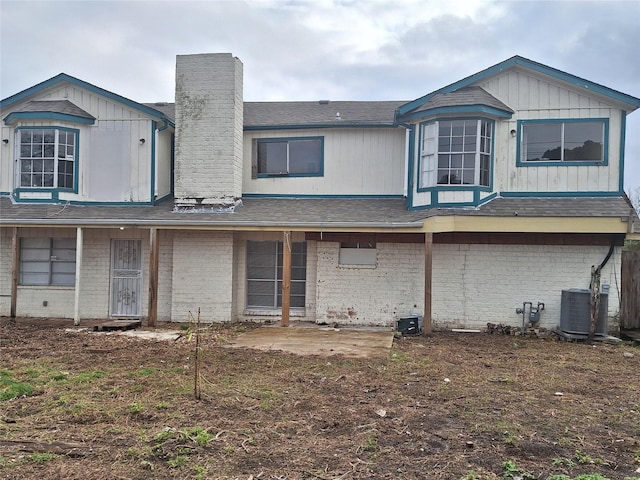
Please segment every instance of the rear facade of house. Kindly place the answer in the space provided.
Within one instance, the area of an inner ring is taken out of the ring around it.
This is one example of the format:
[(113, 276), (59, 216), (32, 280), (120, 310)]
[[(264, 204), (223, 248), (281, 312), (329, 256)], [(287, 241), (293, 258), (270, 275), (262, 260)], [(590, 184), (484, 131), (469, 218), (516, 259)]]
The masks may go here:
[(177, 56), (175, 104), (140, 104), (63, 73), (1, 101), (2, 143), (0, 147), (0, 311), (2, 315), (83, 319), (106, 318), (148, 318), (153, 321), (189, 321), (199, 308), (204, 321), (280, 321), (284, 307), (292, 319), (348, 325), (392, 326), (398, 318), (414, 314), (427, 316), (434, 328), (483, 328), (487, 322), (520, 324), (519, 307), (544, 304), (539, 324), (553, 329), (561, 322), (563, 292), (590, 287), (592, 266), (599, 266), (609, 325), (614, 327), (619, 307), (621, 248), (625, 239), (638, 237), (630, 226), (637, 218), (623, 192), (625, 116), (640, 106), (639, 99), (517, 56), (412, 101), (243, 102), (243, 64), (229, 53)]

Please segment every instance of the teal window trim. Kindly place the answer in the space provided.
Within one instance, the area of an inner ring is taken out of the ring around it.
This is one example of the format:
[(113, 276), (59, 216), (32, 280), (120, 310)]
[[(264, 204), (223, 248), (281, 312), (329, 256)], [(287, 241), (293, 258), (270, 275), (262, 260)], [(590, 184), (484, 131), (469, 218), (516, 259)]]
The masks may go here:
[[(448, 117), (432, 119), (418, 124), (419, 129), (418, 134), (417, 148), (413, 148), (412, 157), (417, 156), (417, 166), (415, 182), (416, 184), (416, 192), (420, 193), (425, 192), (454, 191), (469, 191), (488, 192), (493, 190), (494, 170), (494, 157), (495, 147), (496, 127), (494, 119), (482, 117), (459, 117), (451, 118)], [(477, 185), (447, 185), (439, 184), (426, 187), (420, 186), (422, 166), (422, 157), (423, 125), (443, 120), (441, 121), (464, 120), (486, 121), (490, 123), (492, 128), (491, 143), (491, 153), (489, 163), (489, 186)], [(413, 179), (413, 171), (410, 180), (410, 186)]]
[[(517, 134), (516, 167), (536, 167), (555, 166), (553, 167), (563, 166), (567, 167), (572, 166), (608, 166), (609, 136), (609, 118), (586, 118), (572, 119), (549, 119), (517, 120)], [(522, 144), (522, 134), (524, 125), (545, 124), (566, 124), (589, 123), (595, 123), (602, 122), (604, 127), (603, 132), (603, 160), (599, 161), (523, 161), (521, 158), (522, 152), (521, 148)]]
[(512, 118), (513, 113), (493, 107), (482, 105), (470, 105), (466, 106), (452, 106), (433, 108), (424, 110), (404, 115), (401, 120), (404, 122), (430, 119), (428, 121), (437, 120), (436, 116), (449, 115), (459, 115), (468, 114), (476, 116), (480, 115), (481, 116), (486, 115), (498, 118), (508, 119)]
[(286, 172), (278, 173), (259, 173), (259, 165), (256, 165), (257, 178), (281, 178), (304, 177), (324, 177), (324, 136), (305, 136), (303, 137), (289, 137), (267, 138), (256, 138), (256, 149), (259, 149), (260, 144), (271, 143), (287, 143), (297, 141), (303, 141), (320, 140), (320, 146), (319, 171), (311, 173), (290, 173)]
[[(18, 172), (15, 180), (16, 184), (13, 192), (37, 192), (39, 191), (54, 192), (56, 197), (58, 192), (78, 193), (79, 185), (79, 163), (80, 139), (80, 130), (73, 128), (57, 126), (23, 126), (15, 128), (16, 139), (14, 148), (16, 149), (14, 156), (16, 160)], [(27, 187), (20, 185), (20, 149), (21, 145), (20, 138), (20, 130), (55, 130), (75, 133), (75, 147), (73, 164), (73, 188), (48, 187)]]

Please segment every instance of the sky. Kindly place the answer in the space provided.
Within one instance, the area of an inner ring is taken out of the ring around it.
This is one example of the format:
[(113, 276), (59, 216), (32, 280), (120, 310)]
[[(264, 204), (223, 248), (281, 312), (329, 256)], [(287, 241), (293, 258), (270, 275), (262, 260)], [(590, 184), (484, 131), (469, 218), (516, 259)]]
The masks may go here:
[[(63, 72), (138, 102), (174, 101), (175, 57), (181, 54), (230, 52), (244, 63), (244, 101), (355, 100), (412, 100), (516, 55), (521, 56), (636, 97), (640, 97), (640, 0), (609, 1), (445, 0), (331, 0), (123, 1), (62, 1), (0, 0), (0, 98), (5, 98)], [(635, 193), (640, 187), (640, 109), (628, 115), (625, 163), (625, 191)]]

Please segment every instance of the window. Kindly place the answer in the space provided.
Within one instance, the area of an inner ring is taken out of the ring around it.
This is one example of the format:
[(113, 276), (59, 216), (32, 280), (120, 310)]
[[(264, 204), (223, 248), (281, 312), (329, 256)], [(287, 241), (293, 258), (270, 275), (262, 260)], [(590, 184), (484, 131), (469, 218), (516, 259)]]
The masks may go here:
[(54, 285), (71, 286), (75, 284), (76, 254), (76, 243), (74, 238), (21, 238), (20, 254), (20, 267), (19, 284), (24, 285)]
[(340, 244), (339, 261), (339, 265), (362, 266), (376, 266), (377, 256), (376, 243), (372, 242), (372, 243), (363, 242), (359, 243), (346, 243), (344, 242)]
[(602, 120), (578, 120), (560, 121), (521, 121), (520, 162), (605, 162), (605, 152), (604, 148), (606, 133), (606, 123)]
[(39, 129), (19, 129), (19, 187), (34, 188), (49, 188), (74, 189), (74, 176), (77, 148), (77, 131), (68, 129), (43, 128)]
[(257, 176), (319, 176), (323, 174), (323, 137), (306, 137), (302, 138), (276, 139), (257, 139)]
[[(247, 308), (263, 308), (274, 309), (282, 306), (282, 277), (283, 255), (283, 243), (272, 241), (247, 241)], [(306, 272), (306, 242), (292, 242), (290, 306), (294, 308), (305, 308)]]
[(488, 187), (490, 183), (490, 170), (493, 122), (481, 119), (466, 119), (462, 120), (442, 120), (422, 125), (421, 166), (421, 180), (420, 187), (431, 187), (439, 185), (456, 185), (483, 186)]

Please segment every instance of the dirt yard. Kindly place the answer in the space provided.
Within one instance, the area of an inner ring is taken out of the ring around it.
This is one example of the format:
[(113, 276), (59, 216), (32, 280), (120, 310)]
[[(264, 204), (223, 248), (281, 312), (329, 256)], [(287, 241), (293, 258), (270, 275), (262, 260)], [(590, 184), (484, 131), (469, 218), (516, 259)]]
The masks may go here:
[[(232, 339), (252, 326), (240, 325), (209, 327), (200, 334), (200, 349), (196, 351), (196, 336), (187, 330), (179, 340), (152, 340), (34, 325), (36, 321), (11, 324), (4, 318), (0, 324), (0, 478), (12, 479), (280, 479), (608, 479), (640, 478), (640, 348), (627, 345), (569, 343), (556, 340), (498, 335), (437, 333), (430, 337), (397, 338), (387, 355), (368, 358), (309, 356), (224, 347)], [(197, 386), (202, 399), (193, 398)], [(196, 365), (201, 373), (196, 385)]]

